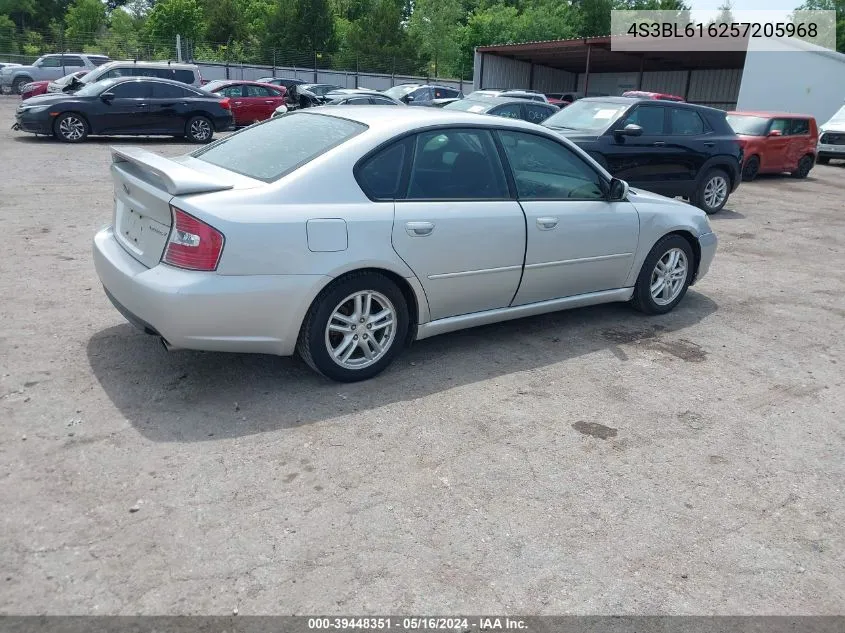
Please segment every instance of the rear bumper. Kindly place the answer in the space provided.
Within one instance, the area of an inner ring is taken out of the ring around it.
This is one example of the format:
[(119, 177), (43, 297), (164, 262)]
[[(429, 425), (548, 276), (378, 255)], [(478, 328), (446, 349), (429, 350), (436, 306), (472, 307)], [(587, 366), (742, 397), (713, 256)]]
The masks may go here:
[(128, 254), (115, 239), (112, 226), (99, 231), (94, 239), (93, 255), (96, 271), (110, 300), (129, 322), (148, 333), (162, 336), (174, 347), (212, 351), (246, 352), (291, 355), (294, 351), (301, 324), (312, 300), (330, 278), (319, 275), (263, 275), (231, 276), (177, 269), (163, 264), (148, 269)]
[(694, 281), (697, 282), (706, 275), (714, 258), (717, 249), (718, 239), (715, 233), (710, 232), (699, 236), (698, 240), (700, 249), (701, 256), (696, 276)]

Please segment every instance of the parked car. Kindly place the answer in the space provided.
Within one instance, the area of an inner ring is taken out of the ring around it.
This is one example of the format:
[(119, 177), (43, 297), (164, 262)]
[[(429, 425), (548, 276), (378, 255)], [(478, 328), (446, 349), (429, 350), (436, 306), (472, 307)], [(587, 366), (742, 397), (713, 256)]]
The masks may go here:
[(301, 84), (302, 88), (320, 97), (325, 97), (327, 93), (340, 89), (342, 88), (340, 86), (329, 84), (319, 84), (315, 83), (307, 84)]
[(674, 95), (662, 93), (643, 91), (627, 91), (622, 93), (622, 97), (630, 97), (648, 99), (664, 100), (678, 102), (685, 102), (684, 98)]
[(443, 85), (413, 84), (400, 84), (382, 92), (392, 98), (401, 101), (407, 105), (422, 106), (437, 106), (441, 100), (446, 99), (452, 100), (463, 97), (463, 92)]
[(845, 104), (821, 127), (821, 135), (819, 140), (817, 160), (820, 164), (827, 164), (832, 159), (845, 159)]
[(550, 116), (559, 111), (558, 107), (550, 104), (531, 101), (522, 98), (502, 97), (474, 99), (469, 96), (465, 99), (456, 101), (443, 107), (447, 110), (463, 111), (480, 114), (486, 114), (524, 120), (539, 124)]
[(806, 178), (815, 163), (819, 136), (815, 119), (808, 115), (783, 114), (760, 112), (729, 112), (726, 119), (740, 139), (743, 149), (742, 180), (752, 181), (761, 173), (779, 173), (788, 172), (798, 178)]
[(533, 90), (511, 89), (506, 90), (480, 90), (474, 91), (467, 96), (467, 98), (474, 99), (509, 97), (548, 103), (548, 98), (543, 94)]
[(31, 97), (47, 93), (50, 84), (55, 84), (60, 86), (64, 86), (75, 80), (81, 78), (90, 71), (83, 70), (65, 76), (53, 82), (46, 80), (36, 82), (32, 82), (23, 86), (21, 96), (23, 101)]
[(4, 62), (0, 62), (0, 71), (4, 68), (21, 66), (22, 65), (18, 63)]
[(681, 301), (688, 287), (707, 273), (718, 242), (704, 213), (692, 206), (628, 188), (570, 142), (547, 129), (525, 122), (430, 108), (324, 107), (295, 112), (254, 125), (182, 158), (170, 159), (139, 148), (113, 148), (114, 224), (94, 237), (94, 264), (108, 298), (133, 325), (162, 339), (165, 347), (288, 355), (298, 352), (311, 367), (337, 381), (368, 379), (385, 369), (408, 342), (463, 328), (591, 304), (624, 301), (649, 314), (667, 314)]
[(302, 80), (287, 78), (266, 77), (256, 80), (260, 83), (270, 84), (285, 87), (288, 92), (290, 92), (292, 86), (296, 86), (306, 84), (307, 82)]
[(237, 126), (248, 125), (270, 118), (275, 110), (286, 103), (286, 88), (278, 86), (249, 81), (237, 81), (218, 80), (210, 82), (203, 86), (203, 90), (222, 97), (230, 98), (231, 110)]
[(405, 106), (406, 104), (385, 94), (367, 89), (343, 89), (330, 92), (325, 95), (326, 105), (376, 105)]
[(623, 97), (599, 97), (580, 99), (547, 119), (541, 124), (574, 141), (616, 177), (629, 181), (632, 186), (672, 197), (683, 196), (711, 215), (721, 210), (741, 180), (742, 149), (740, 141), (727, 122), (725, 112), (702, 106), (658, 100)]
[(65, 53), (45, 55), (41, 57), (33, 64), (29, 66), (15, 66), (3, 68), (0, 72), (0, 89), (5, 90), (9, 89), (16, 94), (21, 94), (23, 85), (36, 81), (57, 79), (75, 71), (82, 70), (91, 71), (109, 61), (108, 57), (104, 55), (74, 54)]
[(149, 78), (117, 78), (89, 84), (74, 94), (43, 95), (27, 100), (16, 111), (16, 128), (28, 132), (54, 136), (64, 142), (81, 142), (89, 135), (157, 135), (184, 136), (193, 142), (205, 143), (211, 140), (215, 132), (232, 129), (234, 122), (228, 98), (222, 98), (175, 81)]
[(546, 93), (546, 95), (550, 100), (561, 101), (567, 104), (570, 104), (579, 99), (587, 97), (595, 97), (608, 96), (607, 93), (598, 92), (592, 91), (588, 94), (584, 94), (583, 92), (573, 91), (568, 92)]
[(204, 83), (198, 65), (171, 62), (122, 61), (114, 61), (103, 65), (89, 73), (83, 78), (61, 85), (57, 82), (51, 83), (48, 87), (48, 93), (71, 93), (87, 85), (106, 79), (112, 79), (122, 77), (146, 77), (173, 80), (199, 88)]

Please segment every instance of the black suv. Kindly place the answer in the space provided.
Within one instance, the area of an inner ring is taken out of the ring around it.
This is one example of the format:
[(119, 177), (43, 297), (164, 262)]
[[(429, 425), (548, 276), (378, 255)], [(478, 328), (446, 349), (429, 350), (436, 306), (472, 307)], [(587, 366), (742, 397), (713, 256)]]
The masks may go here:
[(684, 103), (625, 97), (597, 97), (581, 99), (545, 120), (542, 124), (567, 138), (585, 150), (614, 176), (627, 181), (630, 185), (671, 197), (682, 196), (709, 214), (719, 212), (741, 181), (740, 168), (743, 156), (740, 141), (726, 121), (726, 113), (716, 109)]

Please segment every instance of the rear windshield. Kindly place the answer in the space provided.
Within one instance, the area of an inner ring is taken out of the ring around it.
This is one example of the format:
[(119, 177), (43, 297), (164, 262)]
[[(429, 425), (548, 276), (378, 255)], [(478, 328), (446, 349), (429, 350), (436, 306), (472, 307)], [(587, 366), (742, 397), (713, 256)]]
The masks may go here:
[(336, 117), (309, 113), (290, 113), (247, 128), (191, 154), (196, 158), (246, 176), (267, 182), (276, 180), (367, 129), (364, 124)]
[(769, 123), (769, 119), (764, 117), (741, 115), (730, 114), (725, 117), (733, 130), (737, 134), (752, 136), (765, 136), (767, 132), (767, 128)]

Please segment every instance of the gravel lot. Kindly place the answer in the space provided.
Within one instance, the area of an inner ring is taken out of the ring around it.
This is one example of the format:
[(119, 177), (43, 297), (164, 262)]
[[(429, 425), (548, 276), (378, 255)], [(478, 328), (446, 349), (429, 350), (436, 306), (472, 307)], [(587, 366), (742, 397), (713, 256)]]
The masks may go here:
[(89, 255), (92, 236), (112, 215), (109, 144), (140, 144), (170, 156), (190, 148), (166, 139), (99, 139), (75, 147), (9, 130), (18, 99), (0, 96), (0, 223), (4, 244), (0, 266), (0, 420), (0, 508), (0, 614), (149, 614), (433, 613), (612, 614), (841, 614), (845, 608), (845, 452), (843, 366), (845, 311), (845, 164), (816, 167), (806, 181), (771, 176), (743, 185), (713, 222), (722, 242), (711, 272), (670, 316), (645, 318), (622, 304), (583, 309), (447, 335), (418, 343), (380, 378), (349, 386), (322, 381), (297, 359), (164, 351), (156, 340), (131, 328), (105, 298)]

